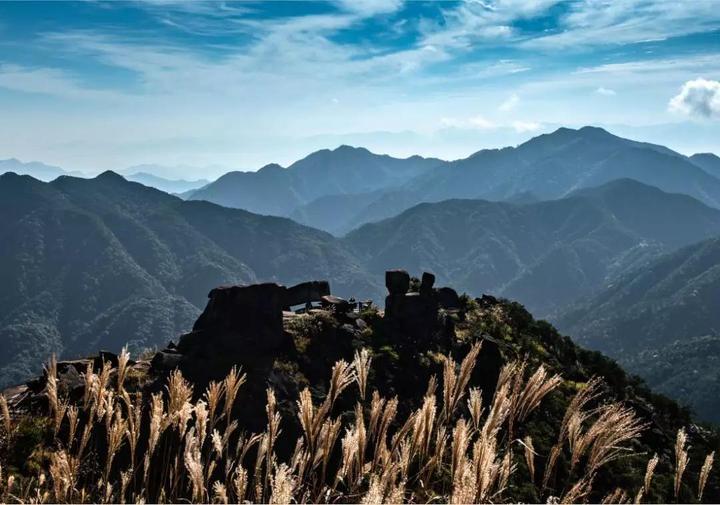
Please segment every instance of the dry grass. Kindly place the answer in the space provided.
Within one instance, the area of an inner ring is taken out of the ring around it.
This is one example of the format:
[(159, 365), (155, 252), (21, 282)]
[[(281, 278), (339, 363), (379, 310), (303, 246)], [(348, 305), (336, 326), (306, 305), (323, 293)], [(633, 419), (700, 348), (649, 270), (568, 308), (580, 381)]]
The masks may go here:
[[(89, 367), (84, 376), (87, 392), (80, 404), (68, 406), (58, 397), (55, 360), (48, 365), (49, 418), (56, 437), (47, 468), (47, 477), (0, 476), (0, 494), (4, 502), (164, 502), (227, 503), (247, 501), (272, 503), (309, 502), (445, 502), (460, 503), (513, 501), (511, 482), (518, 463), (524, 461), (533, 487), (536, 473), (543, 481), (534, 489), (542, 501), (566, 503), (586, 502), (600, 469), (625, 454), (644, 427), (632, 411), (617, 402), (588, 407), (600, 399), (600, 381), (592, 380), (574, 396), (557, 431), (557, 441), (548, 454), (538, 454), (532, 438), (513, 439), (548, 394), (558, 387), (562, 380), (542, 367), (530, 372), (526, 362), (509, 363), (502, 370), (491, 403), (483, 409), (481, 390), (470, 388), (470, 379), (481, 346), (475, 344), (460, 364), (446, 357), (441, 391), (431, 379), (420, 407), (399, 419), (397, 398), (384, 398), (375, 390), (366, 401), (371, 360), (368, 351), (358, 351), (352, 364), (341, 360), (333, 367), (326, 396), (316, 403), (309, 389), (301, 391), (297, 400), (297, 418), (303, 433), (288, 458), (275, 451), (284, 424), (273, 389), (267, 389), (266, 426), (262, 433), (250, 434), (239, 431), (233, 407), (246, 377), (234, 368), (222, 383), (212, 383), (198, 400), (193, 400), (193, 388), (177, 370), (169, 376), (165, 392), (152, 394), (144, 403), (122, 386), (129, 357), (121, 352), (116, 387), (110, 387), (110, 367), (106, 364), (97, 375)], [(648, 463), (643, 486), (639, 490), (615, 489), (601, 500), (609, 503), (624, 502), (633, 495), (639, 503), (650, 486), (659, 459), (656, 455)], [(685, 431), (679, 431), (676, 447), (675, 496), (678, 492), (688, 462)], [(355, 382), (359, 396), (351, 413), (335, 413), (337, 399)], [(714, 454), (709, 454), (701, 470), (697, 493), (701, 497), (713, 464)], [(5, 400), (0, 400), (5, 437), (12, 437), (14, 428)], [(560, 480), (553, 471), (561, 458), (568, 461), (572, 472)]]
[(714, 451), (707, 455), (699, 475), (698, 492), (698, 500), (701, 501), (706, 483), (713, 465), (715, 453)]
[(675, 465), (674, 488), (674, 495), (676, 499), (679, 497), (680, 489), (682, 483), (682, 479), (688, 463), (689, 459), (687, 447), (687, 435), (684, 429), (680, 429), (677, 433), (675, 448)]

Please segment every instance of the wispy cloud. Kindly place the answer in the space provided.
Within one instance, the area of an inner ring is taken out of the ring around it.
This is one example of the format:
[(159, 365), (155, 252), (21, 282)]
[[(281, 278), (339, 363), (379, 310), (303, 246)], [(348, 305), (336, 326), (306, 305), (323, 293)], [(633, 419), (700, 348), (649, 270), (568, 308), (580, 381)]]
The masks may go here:
[(577, 48), (582, 46), (615, 45), (652, 41), (660, 41), (672, 37), (696, 33), (708, 32), (720, 29), (720, 17), (716, 0), (694, 0), (690, 3), (680, 2), (673, 0), (616, 0), (610, 1), (581, 0), (571, 3), (568, 13), (560, 17), (556, 32), (529, 38), (522, 43), (523, 47), (552, 49), (557, 48)]
[(121, 98), (122, 94), (109, 90), (94, 89), (83, 85), (80, 81), (61, 69), (37, 68), (29, 67), (13, 64), (0, 64), (0, 87), (17, 92), (48, 95), (66, 99), (85, 101), (112, 100), (117, 100)]
[(534, 132), (542, 128), (542, 124), (536, 122), (528, 121), (514, 121), (512, 124), (513, 128), (519, 133)]
[(614, 96), (617, 94), (615, 90), (601, 86), (601, 87), (596, 88), (595, 92), (598, 94), (605, 96)]
[(517, 36), (516, 30), (512, 27), (514, 21), (533, 17), (548, 8), (558, 3), (559, 0), (508, 0), (504, 1), (473, 1), (460, 3), (457, 7), (442, 9), (442, 20), (426, 20), (421, 26), (421, 31), (424, 35), (423, 43), (454, 49), (469, 49), (480, 43), (488, 43), (497, 44), (504, 40), (511, 40)]
[(441, 119), (440, 123), (443, 128), (452, 128), (475, 129), (485, 130), (498, 128), (498, 125), (492, 121), (480, 115), (464, 118), (445, 117)]
[(504, 112), (508, 112), (516, 108), (520, 101), (520, 97), (514, 93), (499, 105), (498, 110)]

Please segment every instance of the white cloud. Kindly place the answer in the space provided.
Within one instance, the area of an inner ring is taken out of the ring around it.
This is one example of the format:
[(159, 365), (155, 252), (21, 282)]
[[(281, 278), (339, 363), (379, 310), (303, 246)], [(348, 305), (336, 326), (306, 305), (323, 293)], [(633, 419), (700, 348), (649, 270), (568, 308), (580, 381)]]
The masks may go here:
[(516, 108), (520, 100), (519, 96), (514, 93), (507, 98), (504, 102), (503, 101), (497, 109), (504, 112), (510, 111)]
[(510, 131), (514, 130), (517, 133), (523, 133), (534, 132), (543, 128), (543, 124), (531, 121), (519, 120), (508, 122), (496, 122), (481, 115), (463, 118), (453, 117), (445, 117), (440, 120), (442, 128), (451, 128), (471, 130), (481, 130)]
[(616, 95), (616, 91), (612, 89), (603, 87), (599, 87), (594, 91), (598, 94), (605, 96), (614, 96)]
[(481, 129), (491, 129), (496, 127), (495, 123), (479, 115), (473, 117), (469, 119), (469, 124), (474, 127)]
[(682, 86), (680, 93), (671, 99), (669, 103), (669, 110), (676, 112), (692, 117), (698, 117), (708, 119), (720, 119), (720, 81), (702, 79), (702, 77), (694, 80), (688, 81)]
[(520, 133), (531, 132), (539, 130), (542, 126), (542, 124), (534, 122), (526, 121), (513, 121), (512, 126), (516, 132)]
[(445, 117), (440, 120), (442, 127), (449, 128), (477, 129), (486, 130), (498, 128), (498, 125), (492, 121), (480, 115), (466, 118)]

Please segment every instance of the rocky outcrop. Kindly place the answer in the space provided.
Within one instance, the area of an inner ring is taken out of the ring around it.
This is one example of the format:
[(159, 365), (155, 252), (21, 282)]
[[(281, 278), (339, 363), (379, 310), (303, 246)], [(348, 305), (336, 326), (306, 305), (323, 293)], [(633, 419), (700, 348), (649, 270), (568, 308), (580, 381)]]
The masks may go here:
[(418, 292), (409, 292), (410, 286), (410, 275), (405, 270), (392, 270), (386, 272), (386, 287), (389, 293), (385, 301), (385, 321), (391, 332), (407, 342), (416, 345), (427, 343), (440, 334), (446, 334), (453, 329), (448, 326), (449, 320), (439, 310), (459, 309), (460, 305), (457, 293), (452, 288), (434, 288), (435, 276), (427, 272), (423, 272)]
[[(221, 286), (210, 291), (206, 307), (189, 332), (180, 336), (178, 341), (155, 353), (151, 360), (132, 364), (148, 379), (143, 386), (151, 392), (162, 389), (167, 374), (178, 368), (194, 385), (197, 392), (202, 392), (210, 381), (223, 379), (232, 367), (239, 367), (248, 375), (247, 402), (264, 402), (264, 386), (278, 375), (274, 367), (277, 359), (297, 360), (302, 351), (296, 348), (295, 336), (285, 329), (293, 318), (307, 318), (298, 321), (319, 322), (324, 339), (304, 345), (321, 346), (328, 356), (326, 367), (318, 367), (318, 381), (335, 360), (352, 353), (352, 345), (369, 325), (361, 317), (361, 310), (369, 306), (368, 302), (359, 303), (332, 295), (328, 281), (309, 281), (288, 288), (273, 282), (242, 286)], [(402, 358), (412, 360), (414, 355), (435, 343), (449, 341), (454, 329), (449, 312), (459, 307), (459, 297), (451, 288), (434, 288), (435, 275), (425, 272), (420, 282), (411, 283), (409, 274), (401, 269), (386, 272), (386, 285), (389, 293), (386, 299), (384, 317), (378, 322), (385, 335), (406, 352)], [(114, 369), (118, 363), (118, 355), (104, 351), (94, 358), (58, 362), (58, 377), (60, 386), (69, 398), (82, 398), (84, 386), (82, 375), (89, 365), (97, 374), (106, 362)], [(47, 384), (46, 377), (27, 384), (28, 398), (42, 399)], [(297, 313), (287, 312), (290, 307), (303, 306)], [(300, 338), (311, 338), (311, 331)], [(418, 290), (410, 291), (411, 284)], [(314, 355), (324, 355), (316, 351)]]

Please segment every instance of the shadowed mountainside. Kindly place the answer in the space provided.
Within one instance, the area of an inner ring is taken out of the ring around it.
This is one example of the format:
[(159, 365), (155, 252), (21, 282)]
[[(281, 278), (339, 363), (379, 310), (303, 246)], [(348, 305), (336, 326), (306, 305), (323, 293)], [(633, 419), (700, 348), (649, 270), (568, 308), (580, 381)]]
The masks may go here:
[(720, 239), (712, 239), (685, 248), (657, 259), (641, 269), (627, 273), (598, 294), (571, 306), (556, 318), (559, 327), (584, 345), (604, 352), (618, 359), (636, 373), (646, 378), (651, 385), (676, 398), (681, 398), (694, 408), (705, 418), (720, 421), (720, 404), (716, 392), (720, 386), (720, 377), (717, 366), (717, 343), (720, 332), (720, 315), (717, 308), (720, 304)]
[(205, 294), (217, 284), (277, 280), (290, 284), (309, 275), (331, 279), (339, 293), (373, 293), (377, 290), (359, 264), (330, 234), (296, 224), (285, 218), (265, 217), (204, 202), (187, 202), (160, 191), (127, 181), (110, 171), (92, 179), (61, 177), (47, 184), (28, 177), (8, 173), (0, 177), (0, 343), (5, 351), (0, 358), (0, 383), (21, 379), (37, 369), (39, 359), (54, 352), (70, 356), (89, 349), (114, 348), (128, 341), (134, 349), (161, 344), (188, 328), (205, 302)]
[(599, 187), (578, 191), (564, 199), (524, 205), (476, 200), (452, 200), (418, 205), (393, 218), (364, 226), (348, 234), (344, 240), (371, 272), (380, 272), (389, 265), (404, 264), (415, 270), (427, 269), (437, 272), (440, 280), (470, 292), (480, 285), (487, 292), (517, 299), (539, 314), (547, 314), (583, 295), (588, 294), (632, 267), (644, 264), (659, 254), (720, 234), (720, 212), (684, 195), (670, 194), (632, 180), (618, 180)]

